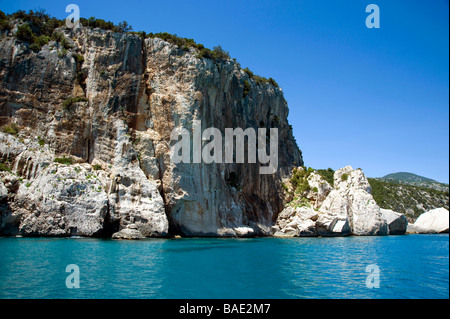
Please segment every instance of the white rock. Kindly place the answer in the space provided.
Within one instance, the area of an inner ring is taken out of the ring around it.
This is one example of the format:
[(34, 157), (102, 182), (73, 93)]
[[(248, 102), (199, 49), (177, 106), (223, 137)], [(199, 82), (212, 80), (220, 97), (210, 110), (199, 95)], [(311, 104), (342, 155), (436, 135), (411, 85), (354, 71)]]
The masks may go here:
[(344, 219), (346, 220), (337, 220), (331, 228), (332, 232), (337, 233), (345, 234), (350, 232), (350, 228), (348, 224), (348, 220)]
[(348, 198), (346, 194), (334, 189), (330, 193), (325, 200), (319, 210), (320, 211), (325, 213), (328, 215), (343, 218), (347, 218), (350, 204)]
[(130, 228), (125, 228), (120, 231), (115, 233), (112, 235), (112, 239), (125, 239), (130, 240), (130, 239), (134, 240), (137, 239), (141, 239), (145, 238), (139, 230)]
[(331, 216), (326, 214), (321, 214), (318, 219), (315, 225), (316, 229), (318, 235), (326, 237), (329, 236), (345, 236), (350, 235), (351, 231), (349, 224), (348, 218), (344, 217), (335, 216)]
[(388, 226), (385, 219), (383, 218), (379, 207), (376, 203), (371, 194), (361, 188), (358, 188), (349, 190), (349, 199), (350, 203), (349, 212), (349, 216), (350, 226), (354, 235), (388, 235)]
[(165, 211), (164, 202), (158, 190), (158, 183), (153, 180), (149, 180), (140, 167), (138, 161), (132, 160), (136, 155), (127, 135), (127, 129), (122, 121), (118, 120), (114, 122), (116, 131), (117, 141), (115, 149), (113, 164), (111, 171), (111, 177), (107, 185), (107, 189), (109, 200), (109, 204), (115, 219), (120, 220), (120, 230), (126, 228), (130, 224), (134, 224), (134, 228), (140, 231), (141, 235), (145, 237), (159, 237), (168, 235), (168, 221)]
[(309, 175), (307, 180), (309, 185), (311, 189), (312, 190), (316, 189), (318, 191), (310, 191), (308, 197), (309, 198), (315, 201), (314, 205), (314, 209), (320, 207), (323, 203), (323, 202), (332, 190), (333, 189), (330, 184), (326, 181), (318, 174), (314, 172)]
[(395, 212), (391, 210), (387, 209), (380, 209), (381, 212), (383, 217), (386, 221), (388, 225), (389, 235), (398, 235), (405, 234), (408, 226), (408, 222), (406, 218), (403, 214)]
[(274, 236), (279, 237), (317, 236), (315, 226), (315, 222), (318, 218), (318, 213), (313, 209), (309, 207), (303, 206), (298, 208), (290, 207), (286, 207), (280, 214), (277, 220), (277, 224), (274, 230), (275, 230)]
[(414, 223), (413, 228), (416, 232), (421, 233), (449, 233), (449, 211), (444, 208), (437, 208), (432, 210), (431, 210), (420, 215)]
[(236, 236), (241, 237), (245, 237), (252, 236), (254, 233), (254, 229), (253, 229), (249, 227), (241, 226), (243, 227), (238, 227), (234, 228), (234, 230), (236, 234)]
[(386, 222), (382, 215), (379, 207), (374, 200), (371, 194), (371, 188), (366, 177), (360, 169), (354, 170), (350, 165), (334, 172), (334, 185), (335, 189), (331, 191), (319, 209), (324, 214), (320, 219), (319, 227), (322, 232), (331, 231), (330, 235), (334, 235), (330, 226), (337, 222), (336, 220), (347, 220), (352, 234), (357, 235), (383, 235), (388, 233), (388, 227)]
[(4, 200), (7, 196), (8, 195), (8, 191), (6, 187), (4, 185), (2, 181), (0, 179), (0, 201)]
[(14, 205), (17, 209), (23, 209), (30, 213), (21, 222), (19, 227), (20, 233), (28, 235), (38, 235), (59, 236), (63, 235), (84, 236), (98, 235), (102, 231), (104, 222), (108, 212), (108, 198), (103, 188), (103, 184), (88, 164), (62, 165), (53, 163), (37, 175), (31, 184), (21, 184), (15, 200)]

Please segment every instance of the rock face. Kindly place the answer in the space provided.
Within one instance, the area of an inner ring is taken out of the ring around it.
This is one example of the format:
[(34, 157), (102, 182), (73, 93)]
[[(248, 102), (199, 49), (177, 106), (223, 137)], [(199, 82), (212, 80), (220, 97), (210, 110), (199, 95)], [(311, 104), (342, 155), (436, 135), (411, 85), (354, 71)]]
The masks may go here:
[(114, 239), (126, 239), (131, 240), (140, 239), (144, 238), (144, 237), (136, 225), (130, 224), (125, 228), (113, 234), (112, 237)]
[(317, 236), (316, 226), (315, 225), (318, 218), (318, 213), (309, 207), (301, 207), (295, 208), (291, 207), (286, 207), (279, 215), (276, 224), (273, 229), (274, 231), (274, 236), (281, 237), (301, 237)]
[(52, 235), (56, 236), (69, 235), (91, 236), (96, 234), (102, 230), (104, 221), (108, 212), (108, 198), (98, 177), (88, 168), (78, 164), (71, 166), (59, 165), (55, 163), (46, 168), (30, 183), (21, 183), (14, 202), (14, 211), (23, 217), (19, 226), (19, 233), (26, 235)]
[(385, 209), (381, 209), (381, 212), (383, 217), (386, 221), (388, 225), (388, 231), (389, 235), (402, 235), (406, 233), (408, 225), (408, 223), (407, 219), (403, 214), (395, 212), (391, 210)]
[[(320, 207), (314, 209), (309, 205), (294, 209), (290, 207), (285, 208), (278, 218), (274, 230), (274, 236), (331, 236), (362, 235), (387, 235), (389, 231), (388, 224), (379, 207), (374, 200), (371, 194), (371, 188), (362, 170), (358, 169), (354, 170), (350, 165), (334, 172), (334, 187), (331, 191), (326, 187), (328, 194)], [(324, 180), (319, 177), (315, 176), (308, 180), (315, 181), (313, 185), (324, 184)], [(391, 221), (393, 232), (396, 232), (397, 224)]]
[(334, 190), (330, 192), (319, 210), (324, 212), (324, 220), (328, 222), (334, 220), (330, 217), (347, 220), (353, 235), (382, 235), (388, 233), (387, 223), (383, 218), (379, 207), (374, 200), (371, 194), (371, 188), (362, 170), (358, 169), (354, 170), (350, 165), (335, 172), (334, 177)]
[[(89, 163), (60, 164), (53, 162), (54, 155), (47, 145), (41, 146), (34, 142), (24, 141), (24, 143), (11, 144), (9, 149), (13, 152), (23, 145), (25, 151), (19, 152), (14, 161), (13, 170), (21, 177), (3, 172), (2, 181), (7, 185), (8, 193), (14, 200), (8, 204), (9, 210), (2, 213), (2, 224), (0, 230), (5, 234), (19, 234), (31, 236), (110, 236), (112, 232), (125, 228), (130, 223), (136, 225), (143, 236), (166, 236), (168, 231), (168, 222), (165, 214), (163, 201), (157, 189), (157, 183), (148, 180), (139, 168), (131, 165), (112, 166), (109, 172), (100, 169), (94, 170)], [(0, 140), (4, 141), (12, 137), (0, 132)], [(126, 157), (120, 156), (124, 162)], [(73, 159), (68, 157), (68, 161)]]
[(414, 224), (408, 227), (408, 232), (411, 233), (449, 233), (449, 211), (444, 208), (437, 208), (422, 214), (418, 217)]
[(311, 173), (307, 179), (309, 185), (312, 191), (308, 192), (307, 198), (314, 201), (314, 208), (319, 208), (332, 190), (333, 189), (329, 183), (323, 179), (320, 175), (316, 173)]
[[(7, 202), (1, 210), (0, 234), (64, 236), (74, 235), (95, 236), (135, 237), (166, 236), (169, 232), (192, 236), (247, 236), (271, 234), (271, 227), (284, 206), (281, 179), (290, 174), (293, 166), (304, 164), (287, 120), (288, 108), (281, 89), (269, 83), (258, 83), (231, 60), (213, 60), (197, 57), (196, 49), (183, 50), (177, 46), (156, 38), (143, 39), (139, 36), (83, 27), (79, 31), (60, 29), (72, 47), (66, 55), (53, 40), (38, 52), (27, 49), (29, 45), (2, 33), (0, 40), (0, 127), (16, 125), (20, 130), (14, 134), (0, 133), (0, 160), (11, 167), (11, 173), (2, 172), (1, 199)], [(214, 126), (224, 134), (225, 128), (278, 128), (278, 170), (273, 174), (259, 174), (259, 163), (186, 163), (175, 164), (170, 158), (170, 149), (176, 142), (169, 138), (173, 129), (186, 129), (192, 135), (195, 121), (201, 121), (201, 130)], [(58, 164), (53, 161), (64, 156), (71, 159), (71, 164)], [(247, 82), (249, 87), (244, 95), (244, 86)]]
[(5, 200), (7, 198), (8, 192), (7, 188), (4, 186), (3, 182), (0, 181), (0, 202)]

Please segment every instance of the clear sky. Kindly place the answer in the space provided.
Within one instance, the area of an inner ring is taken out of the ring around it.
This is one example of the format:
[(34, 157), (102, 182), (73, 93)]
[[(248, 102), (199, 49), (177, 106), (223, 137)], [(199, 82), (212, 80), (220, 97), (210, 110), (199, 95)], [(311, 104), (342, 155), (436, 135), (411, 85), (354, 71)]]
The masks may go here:
[[(254, 0), (148, 1), (94, 1), (0, 0), (0, 9), (9, 14), (17, 10), (44, 9), (51, 15), (62, 19), (68, 16), (64, 8), (72, 2), (80, 7), (81, 16), (86, 18), (93, 16), (117, 23), (126, 20), (136, 31), (157, 32), (166, 31), (184, 37), (192, 38), (210, 48), (219, 44), (241, 63), (242, 67), (249, 67), (254, 73), (275, 79), (283, 89), (290, 109), (289, 121), (294, 126), (294, 134), (304, 157), (305, 165), (313, 167), (338, 169), (347, 165), (363, 169), (368, 177), (377, 177), (400, 171), (411, 172), (443, 182), (449, 182), (449, 0), (422, 1), (388, 0), (327, 0), (279, 1)], [(364, 10), (372, 2), (380, 7), (380, 29), (368, 29), (364, 23), (368, 14)]]

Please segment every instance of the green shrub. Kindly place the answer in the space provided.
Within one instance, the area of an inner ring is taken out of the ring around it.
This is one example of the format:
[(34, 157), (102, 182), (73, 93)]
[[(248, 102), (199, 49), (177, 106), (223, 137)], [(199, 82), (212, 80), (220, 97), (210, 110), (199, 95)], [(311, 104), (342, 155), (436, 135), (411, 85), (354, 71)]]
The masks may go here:
[(67, 110), (71, 108), (73, 104), (74, 104), (78, 102), (84, 102), (88, 100), (84, 97), (73, 97), (71, 96), (62, 103), (62, 108), (65, 110)]
[(76, 79), (79, 85), (85, 88), (85, 82), (88, 76), (88, 74), (87, 70), (80, 70), (82, 71), (78, 71), (76, 75)]
[(145, 31), (131, 31), (128, 33), (136, 35), (142, 38), (142, 39), (146, 39), (147, 35)]
[(125, 33), (130, 32), (132, 31), (133, 27), (127, 23), (129, 22), (123, 21), (118, 24), (119, 25), (114, 25), (114, 23), (110, 21), (106, 21), (102, 19), (98, 19), (94, 17), (93, 17), (88, 18), (90, 19), (80, 18), (80, 22), (84, 27), (98, 28), (115, 32)]
[(102, 166), (100, 164), (96, 164), (91, 167), (95, 170), (102, 170)]
[(45, 35), (42, 35), (34, 38), (34, 43), (35, 43), (40, 46), (44, 46), (44, 45), (48, 44), (49, 40), (50, 42), (50, 37), (49, 37)]
[(72, 48), (72, 47), (67, 38), (65, 37), (63, 37), (60, 42), (60, 43), (63, 48), (63, 49), (68, 50)]
[(319, 169), (315, 171), (323, 178), (332, 186), (334, 186), (334, 170), (330, 168), (326, 169)]
[(8, 161), (4, 162), (0, 161), (0, 171), (12, 172), (11, 171), (11, 166)]
[(45, 35), (42, 35), (38, 37), (34, 37), (33, 42), (30, 46), (29, 48), (34, 51), (37, 52), (38, 52), (41, 50), (42, 46), (47, 45), (51, 38)]
[(18, 10), (17, 12), (11, 14), (12, 18), (17, 19), (25, 19), (25, 18), (27, 15), (26, 11), (22, 10)]
[(133, 27), (126, 22), (127, 21), (122, 21), (112, 30), (115, 32), (119, 32), (124, 33), (132, 31)]
[(43, 139), (39, 136), (38, 137), (38, 143), (40, 146), (44, 146), (45, 144), (45, 140)]
[(30, 49), (35, 52), (39, 52), (41, 49), (41, 47), (35, 43), (33, 43), (29, 46), (29, 50)]
[(253, 77), (257, 84), (261, 85), (265, 84), (269, 84), (275, 87), (279, 87), (278, 83), (272, 78), (267, 79), (267, 78), (256, 75), (253, 76), (255, 77)]
[(67, 55), (68, 51), (69, 50), (63, 49), (62, 49), (58, 51), (58, 57), (61, 58), (65, 57)]
[[(167, 32), (160, 32), (162, 33), (158, 33), (154, 34), (150, 32), (149, 37), (154, 38), (156, 37), (175, 45), (176, 45), (180, 48), (185, 51), (188, 51), (190, 47), (196, 48), (198, 46), (194, 40), (189, 38), (190, 39), (186, 38), (179, 37), (175, 34), (171, 34)], [(204, 48), (202, 45), (201, 46)]]
[(54, 42), (60, 43), (64, 37), (65, 36), (61, 33), (56, 31), (54, 31), (51, 36), (51, 40), (56, 41)]
[(66, 158), (65, 156), (61, 158), (55, 158), (54, 161), (55, 162), (62, 164), (69, 165), (73, 164), (73, 160), (70, 158)]
[(347, 181), (349, 176), (347, 173), (343, 173), (345, 174), (342, 174), (341, 179), (341, 181)]
[(257, 84), (260, 85), (265, 84), (267, 80), (267, 79), (258, 75), (254, 75), (254, 79)]
[(72, 55), (77, 63), (78, 63), (82, 64), (84, 61), (84, 56), (79, 54), (73, 53)]
[(249, 93), (251, 89), (250, 83), (246, 80), (244, 80), (244, 84), (243, 95), (245, 98)]
[(216, 47), (212, 50), (209, 49), (200, 44), (194, 46), (199, 50), (199, 53), (195, 56), (198, 58), (204, 58), (212, 60), (223, 61), (229, 60), (230, 58), (229, 52), (225, 51), (220, 45)]
[(55, 18), (51, 18), (43, 9), (35, 12), (31, 9), (28, 13), (20, 10), (10, 16), (15, 19), (21, 19), (24, 23), (17, 28), (16, 36), (19, 40), (31, 43), (30, 48), (31, 49), (38, 52), (43, 45), (47, 44), (53, 34), (55, 29), (64, 25), (64, 21)]
[(5, 125), (1, 128), (3, 132), (14, 136), (17, 136), (20, 130), (18, 126), (14, 123), (9, 124), (11, 125)]
[(28, 23), (26, 23), (19, 26), (17, 31), (16, 34), (17, 39), (27, 42), (33, 42), (35, 36)]
[(279, 87), (278, 83), (272, 78), (271, 77), (267, 80), (267, 84), (268, 83), (275, 87)]
[(110, 21), (108, 21), (108, 22), (102, 19), (98, 19), (94, 17), (90, 17), (90, 18), (86, 20), (87, 19), (80, 18), (80, 21), (83, 25), (94, 28), (98, 28), (106, 30), (114, 31), (115, 25)]
[(12, 29), (12, 27), (9, 20), (7, 18), (3, 19), (5, 18), (0, 18), (0, 31), (8, 30), (8, 31)]
[(218, 46), (213, 48), (212, 55), (215, 60), (221, 60), (225, 61), (230, 59), (230, 57), (229, 52), (225, 51), (219, 44)]
[(211, 50), (203, 47), (203, 48), (199, 50), (199, 53), (195, 56), (198, 58), (202, 59), (204, 58), (213, 60), (213, 55)]
[(45, 26), (45, 34), (51, 36), (55, 29), (60, 27), (65, 26), (65, 20), (60, 20), (56, 18), (49, 18), (46, 23)]
[(253, 78), (254, 74), (247, 66), (243, 71), (251, 78)]
[(297, 194), (302, 194), (305, 192), (310, 190), (310, 187), (308, 182), (307, 179), (313, 170), (312, 171), (308, 169), (305, 168), (301, 169), (294, 168), (293, 173), (291, 180), (291, 184), (293, 188), (293, 191)]

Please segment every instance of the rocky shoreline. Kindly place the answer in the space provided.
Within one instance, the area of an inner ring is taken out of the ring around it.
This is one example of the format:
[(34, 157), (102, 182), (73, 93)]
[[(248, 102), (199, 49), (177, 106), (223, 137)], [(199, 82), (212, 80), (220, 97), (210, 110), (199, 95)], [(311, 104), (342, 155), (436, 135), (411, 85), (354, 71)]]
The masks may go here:
[(274, 236), (281, 237), (343, 236), (354, 235), (361, 236), (384, 235), (402, 235), (408, 233), (448, 233), (449, 226), (449, 212), (444, 208), (436, 209), (421, 215), (414, 225), (409, 225), (407, 218), (403, 214), (380, 208), (373, 199), (368, 181), (361, 169), (354, 170), (350, 165), (334, 172), (334, 188), (316, 172), (311, 173), (307, 179), (311, 190), (306, 195), (311, 201), (291, 202), (280, 214), (274, 227)]
[[(13, 168), (15, 172), (35, 172), (36, 177), (27, 182), (16, 173), (12, 172), (0, 172), (1, 235), (5, 236), (94, 237), (110, 237), (114, 239), (139, 239), (155, 237), (183, 237), (187, 234), (173, 233), (168, 232), (168, 224), (165, 213), (156, 216), (155, 211), (164, 211), (164, 202), (158, 198), (159, 193), (145, 187), (146, 178), (142, 177), (140, 182), (130, 182), (132, 177), (135, 180), (139, 173), (130, 169), (126, 171), (131, 175), (122, 174), (121, 178), (130, 178), (129, 187), (141, 186), (133, 191), (145, 198), (138, 201), (130, 199), (131, 204), (126, 208), (131, 217), (123, 228), (111, 219), (111, 210), (115, 213), (114, 204), (120, 195), (126, 201), (125, 193), (118, 184), (119, 179), (112, 179), (106, 171), (94, 168), (87, 163), (62, 164), (52, 161), (54, 155), (48, 147), (34, 153), (21, 144), (15, 137), (0, 132), (1, 146), (7, 146), (9, 154), (20, 153), (32, 157), (35, 162), (26, 168), (20, 165), (22, 155), (16, 155), (17, 161)], [(421, 215), (414, 224), (409, 224), (405, 216), (390, 210), (381, 209), (372, 198), (370, 186), (362, 170), (348, 166), (334, 172), (334, 187), (314, 171), (307, 176), (308, 190), (300, 199), (291, 199), (280, 213), (270, 230), (262, 236), (287, 237), (306, 237), (396, 235), (402, 235), (408, 233), (448, 233), (449, 213), (445, 208), (434, 209)], [(236, 228), (234, 234), (224, 233), (213, 237), (257, 237), (249, 227)], [(187, 237), (202, 237), (202, 235), (189, 235)], [(0, 148), (4, 155), (7, 150)], [(146, 215), (145, 210), (152, 213)]]

